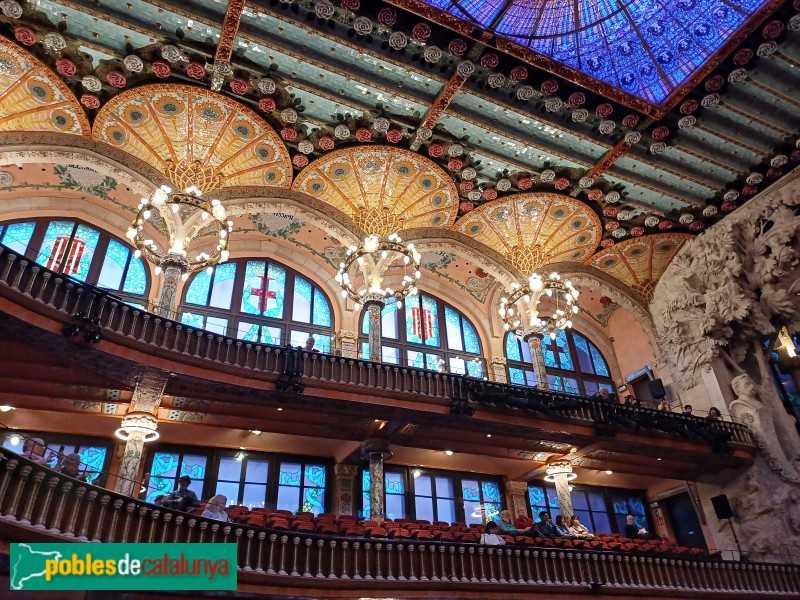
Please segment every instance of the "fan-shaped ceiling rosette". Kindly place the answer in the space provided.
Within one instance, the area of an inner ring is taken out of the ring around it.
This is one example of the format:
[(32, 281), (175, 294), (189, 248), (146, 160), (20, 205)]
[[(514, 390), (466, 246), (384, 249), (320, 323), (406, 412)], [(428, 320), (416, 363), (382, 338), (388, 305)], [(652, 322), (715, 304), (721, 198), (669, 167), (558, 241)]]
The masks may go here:
[(82, 108), (70, 89), (46, 66), (28, 53), (0, 36), (0, 131), (55, 132), (79, 135), (88, 135), (90, 127)]
[(233, 100), (212, 91), (185, 85), (157, 84), (136, 88), (122, 93), (110, 100), (97, 115), (92, 132), (95, 139), (121, 149), (151, 165), (169, 177), (179, 189), (194, 185), (205, 191), (234, 186), (264, 186), (288, 188), (291, 182), (292, 169), (289, 154), (276, 132), (253, 111)]
[(411, 151), (385, 146), (349, 147), (330, 153), (312, 163), (297, 176), (292, 189), (319, 198), (349, 216), (367, 233), (381, 236), (418, 227), (448, 227), (454, 222), (458, 208), (458, 192), (451, 178), (433, 162)]
[(600, 220), (589, 206), (569, 196), (544, 193), (531, 193), (514, 195), (488, 203), (462, 217), (453, 228), (503, 255), (525, 276), (548, 264), (564, 261), (583, 262), (591, 256), (598, 244), (602, 233)]
[(654, 288), (659, 279), (680, 248), (689, 240), (693, 239), (693, 235), (676, 233), (664, 233), (629, 239), (597, 253), (591, 260), (590, 264), (614, 277), (629, 287), (647, 302), (651, 301)]

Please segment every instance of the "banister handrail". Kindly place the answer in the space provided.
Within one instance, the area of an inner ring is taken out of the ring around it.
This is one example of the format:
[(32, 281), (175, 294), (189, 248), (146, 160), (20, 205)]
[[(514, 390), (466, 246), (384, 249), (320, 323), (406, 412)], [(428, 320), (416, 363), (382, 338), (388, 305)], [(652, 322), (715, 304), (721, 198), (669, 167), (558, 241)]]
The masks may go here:
[(749, 429), (741, 424), (724, 421), (710, 421), (697, 417), (625, 405), (605, 403), (590, 398), (557, 391), (528, 388), (393, 364), (380, 363), (293, 348), (246, 341), (195, 328), (132, 306), (114, 293), (57, 273), (16, 253), (0, 244), (0, 293), (19, 293), (41, 310), (68, 317), (72, 331), (82, 335), (106, 337), (118, 343), (136, 346), (173, 360), (214, 364), (216, 368), (245, 370), (249, 375), (273, 381), (278, 389), (301, 391), (307, 384), (322, 387), (356, 388), (365, 392), (389, 393), (501, 407), (505, 409), (522, 409), (545, 416), (575, 419), (592, 423), (600, 434), (609, 434), (618, 429), (646, 429), (672, 433), (682, 437), (707, 441), (717, 449), (728, 450), (727, 441), (756, 448)]
[(736, 562), (706, 557), (667, 556), (604, 550), (559, 548), (525, 545), (488, 546), (460, 542), (362, 537), (346, 537), (222, 522), (149, 504), (71, 478), (0, 447), (0, 528), (10, 541), (47, 540), (144, 543), (163, 542), (236, 543), (239, 579), (267, 586), (281, 578), (284, 586), (303, 586), (303, 581), (313, 577), (317, 586), (327, 587), (330, 580), (346, 580), (353, 590), (369, 585), (369, 580), (379, 580), (398, 589), (418, 589), (427, 582), (443, 582), (466, 590), (478, 584), (487, 593), (501, 593), (507, 583), (539, 587), (528, 591), (541, 591), (541, 586), (559, 586), (580, 591), (591, 585), (595, 591), (644, 590), (693, 594), (728, 594), (732, 597), (790, 596), (800, 593), (800, 567), (783, 563)]

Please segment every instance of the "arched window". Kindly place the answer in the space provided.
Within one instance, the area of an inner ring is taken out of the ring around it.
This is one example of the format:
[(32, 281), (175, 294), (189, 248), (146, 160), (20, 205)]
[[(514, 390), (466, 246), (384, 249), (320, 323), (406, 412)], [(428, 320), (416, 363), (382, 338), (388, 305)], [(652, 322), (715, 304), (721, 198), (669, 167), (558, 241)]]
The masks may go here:
[(132, 304), (141, 307), (148, 290), (148, 274), (144, 263), (133, 248), (119, 239), (88, 224), (71, 219), (33, 220), (0, 224), (0, 242), (15, 252), (22, 254), (51, 270), (117, 293)]
[[(480, 343), (475, 327), (463, 314), (440, 300), (425, 294), (419, 294), (407, 298), (399, 310), (395, 299), (390, 299), (382, 311), (382, 336), (383, 342), (381, 350), (382, 362), (435, 370), (446, 370), (454, 374), (468, 374), (475, 377), (483, 377), (485, 372)], [(363, 358), (369, 358), (369, 322), (367, 311), (363, 311), (361, 330), (361, 350)]]
[[(592, 395), (598, 392), (600, 386), (606, 386), (613, 392), (615, 388), (608, 365), (598, 348), (583, 335), (576, 331), (571, 329), (559, 331), (554, 340), (546, 336), (541, 344), (547, 374), (548, 386), (552, 389), (577, 394)], [(516, 385), (536, 386), (536, 380), (529, 345), (509, 332), (506, 336), (505, 345), (509, 382)]]
[(203, 270), (194, 276), (186, 287), (181, 311), (181, 320), (184, 324), (247, 341), (279, 345), (305, 346), (310, 335), (315, 338), (315, 350), (330, 353), (332, 345), (333, 322), (330, 302), (323, 292), (304, 277), (285, 266), (271, 261), (255, 259), (239, 259), (221, 264), (211, 274)]

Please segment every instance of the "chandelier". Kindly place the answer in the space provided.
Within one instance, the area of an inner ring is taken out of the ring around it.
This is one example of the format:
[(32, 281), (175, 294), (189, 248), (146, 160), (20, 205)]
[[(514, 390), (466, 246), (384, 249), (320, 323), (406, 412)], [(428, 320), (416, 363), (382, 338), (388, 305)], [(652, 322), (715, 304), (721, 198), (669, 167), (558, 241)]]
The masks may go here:
[[(126, 236), (136, 247), (135, 257), (144, 256), (148, 261), (156, 265), (156, 275), (161, 274), (162, 268), (179, 261), (184, 281), (192, 273), (205, 269), (211, 272), (217, 264), (226, 262), (229, 257), (229, 235), (232, 230), (232, 222), (227, 220), (227, 211), (220, 201), (215, 199), (208, 202), (202, 198), (202, 191), (195, 186), (187, 186), (184, 193), (174, 192), (166, 185), (155, 190), (150, 199), (142, 198), (138, 208), (138, 213), (127, 230)], [(144, 232), (144, 224), (152, 218), (155, 211), (168, 223), (167, 228), (170, 234), (170, 247), (165, 250), (160, 249), (155, 241), (147, 238)], [(193, 258), (187, 258), (187, 250), (196, 234), (209, 226), (214, 226), (217, 239), (216, 247), (211, 253), (201, 252)]]
[[(510, 293), (500, 299), (499, 313), (505, 330), (513, 332), (518, 338), (524, 339), (533, 336), (541, 337), (548, 335), (555, 340), (557, 331), (572, 327), (571, 317), (579, 311), (577, 303), (579, 292), (569, 280), (564, 281), (556, 271), (546, 276), (534, 272), (524, 284), (512, 283)], [(550, 300), (550, 314), (542, 314), (540, 303), (545, 296)]]
[[(421, 256), (412, 243), (404, 244), (398, 233), (392, 233), (387, 236), (369, 235), (357, 246), (353, 245), (347, 249), (345, 261), (341, 262), (335, 278), (342, 288), (342, 296), (354, 301), (356, 311), (368, 301), (385, 301), (394, 297), (398, 308), (402, 308), (402, 300), (417, 293), (417, 281), (421, 277), (420, 266)], [(383, 285), (385, 272), (391, 267), (403, 263), (403, 276), (396, 289)]]

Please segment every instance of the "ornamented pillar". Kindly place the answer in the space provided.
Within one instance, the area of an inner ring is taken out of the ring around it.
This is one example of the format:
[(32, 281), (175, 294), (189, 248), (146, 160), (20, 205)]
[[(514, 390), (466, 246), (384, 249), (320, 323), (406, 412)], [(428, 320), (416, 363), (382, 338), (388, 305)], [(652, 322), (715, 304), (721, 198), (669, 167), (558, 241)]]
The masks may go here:
[(377, 294), (367, 294), (364, 299), (364, 304), (365, 308), (368, 312), (369, 326), (369, 360), (372, 362), (381, 362), (382, 358), (381, 345), (382, 347), (381, 324), (381, 313), (385, 305), (385, 300), (384, 296)]
[(529, 345), (534, 369), (537, 381), (537, 387), (544, 390), (548, 388), (545, 366), (542, 349), (543, 334), (535, 332), (530, 332), (525, 335), (524, 339)]
[(362, 443), (362, 454), (366, 456), (369, 461), (370, 479), (370, 520), (383, 521), (385, 514), (385, 493), (384, 460), (392, 457), (388, 441), (381, 439), (370, 439)]
[(491, 359), (489, 366), (492, 380), (499, 383), (507, 383), (506, 364), (506, 359), (502, 357), (496, 357)]
[(569, 482), (575, 479), (577, 476), (573, 471), (571, 464), (567, 461), (556, 461), (546, 466), (546, 474), (545, 481), (554, 482), (561, 513), (565, 518), (574, 514)]
[(337, 332), (337, 338), (338, 338), (342, 356), (349, 358), (357, 358), (358, 333), (353, 331), (345, 330)]
[(168, 378), (168, 374), (161, 371), (147, 370), (141, 376), (135, 388), (128, 412), (123, 418), (120, 427), (116, 432), (117, 437), (126, 441), (125, 447), (115, 487), (115, 492), (129, 496), (134, 496), (137, 491), (137, 479), (145, 443), (158, 439), (156, 412), (161, 401)]
[(528, 489), (528, 485), (526, 481), (505, 481), (507, 499), (507, 503), (514, 519), (518, 516), (519, 509), (524, 509), (527, 515), (527, 504), (526, 497)]
[(173, 318), (176, 306), (177, 292), (181, 279), (184, 274), (188, 273), (188, 262), (185, 256), (175, 253), (167, 253), (160, 261), (159, 266), (163, 271), (163, 281), (160, 293), (157, 307), (155, 312), (160, 316), (168, 318)]
[(335, 481), (334, 513), (340, 515), (355, 516), (354, 511), (354, 481), (358, 473), (358, 466), (349, 464), (338, 464), (334, 465)]

